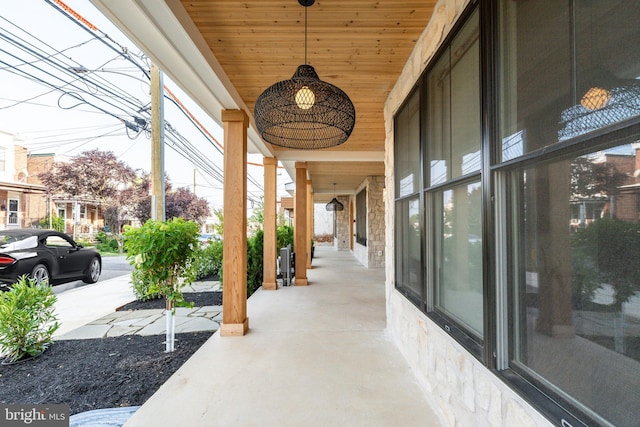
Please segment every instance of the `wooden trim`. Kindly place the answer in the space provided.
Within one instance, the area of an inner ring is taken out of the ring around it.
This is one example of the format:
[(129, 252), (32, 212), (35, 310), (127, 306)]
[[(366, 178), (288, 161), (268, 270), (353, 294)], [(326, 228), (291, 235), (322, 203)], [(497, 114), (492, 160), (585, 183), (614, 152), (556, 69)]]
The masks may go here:
[(276, 276), (277, 258), (277, 238), (276, 225), (277, 172), (276, 168), (277, 164), (277, 159), (265, 157), (263, 160), (264, 168), (264, 221), (263, 270), (263, 279), (262, 288), (265, 290), (277, 290)]
[(223, 299), (223, 325), (221, 329), (221, 336), (243, 335), (248, 330), (247, 309), (247, 285), (246, 281), (247, 261), (247, 240), (246, 231), (247, 219), (246, 215), (247, 195), (246, 181), (247, 173), (247, 138), (248, 116), (241, 110), (222, 110), (222, 116), (224, 127), (224, 190), (223, 259), (224, 285), (225, 295)]
[(248, 331), (249, 327), (248, 320), (246, 317), (242, 323), (225, 323), (221, 324), (219, 329), (220, 331), (220, 336), (224, 337), (239, 336), (244, 336)]
[(306, 259), (307, 255), (306, 251), (308, 243), (307, 232), (307, 171), (305, 162), (295, 162), (296, 174), (295, 209), (294, 239), (295, 265), (295, 274), (294, 285), (299, 286), (303, 286), (308, 285), (307, 276)]

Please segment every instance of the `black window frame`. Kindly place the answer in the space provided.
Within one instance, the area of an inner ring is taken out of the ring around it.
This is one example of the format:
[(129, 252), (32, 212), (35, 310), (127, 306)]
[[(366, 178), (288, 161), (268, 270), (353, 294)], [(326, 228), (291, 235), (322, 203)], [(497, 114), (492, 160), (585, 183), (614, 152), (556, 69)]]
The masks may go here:
[[(395, 289), (416, 306), (522, 398), (533, 405), (540, 413), (559, 425), (596, 425), (597, 421), (544, 384), (525, 372), (500, 364), (497, 354), (506, 346), (507, 353), (511, 351), (513, 344), (514, 313), (509, 305), (513, 295), (513, 289), (507, 285), (504, 298), (498, 294), (498, 281), (512, 277), (513, 268), (508, 262), (504, 271), (498, 271), (498, 257), (502, 250), (498, 241), (501, 226), (505, 226), (508, 235), (510, 225), (499, 223), (506, 218), (497, 218), (496, 195), (501, 175), (518, 168), (560, 156), (590, 152), (596, 147), (605, 147), (613, 145), (613, 141), (640, 134), (640, 118), (627, 119), (589, 133), (576, 136), (505, 161), (501, 159), (501, 144), (499, 132), (499, 32), (499, 4), (490, 0), (472, 0), (446, 37), (398, 111), (395, 118), (417, 90), (420, 94), (420, 109), (424, 110), (426, 101), (424, 80), (426, 75), (477, 7), (480, 13), (480, 44), (481, 124), (482, 128), (481, 147), (482, 223), (483, 257), (486, 267), (483, 272), (484, 320), (484, 339), (480, 343), (443, 313), (432, 308), (433, 302), (428, 292), (427, 255), (433, 250), (427, 236), (429, 225), (426, 220), (430, 208), (424, 179), (425, 169), (425, 155), (424, 148), (426, 143), (425, 124), (420, 113), (420, 186), (418, 191), (401, 197), (396, 193), (394, 197), (394, 207), (397, 213), (399, 204), (409, 199), (419, 198), (423, 228), (421, 239), (423, 243), (420, 256), (423, 267), (422, 276), (422, 294), (418, 295), (398, 281), (396, 272)], [(470, 174), (455, 179), (459, 182), (471, 179)]]
[(367, 246), (367, 187), (365, 186), (356, 196), (356, 243), (361, 244), (359, 245)]

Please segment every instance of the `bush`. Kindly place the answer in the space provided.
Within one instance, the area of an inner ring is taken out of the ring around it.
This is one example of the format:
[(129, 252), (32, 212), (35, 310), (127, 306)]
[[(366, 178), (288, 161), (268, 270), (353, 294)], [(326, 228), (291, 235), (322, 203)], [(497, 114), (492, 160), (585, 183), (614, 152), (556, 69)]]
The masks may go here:
[(39, 226), (44, 229), (48, 229), (52, 228), (52, 229), (60, 232), (64, 232), (65, 226), (65, 222), (64, 218), (55, 215), (51, 216), (51, 222), (48, 215), (39, 222)]
[(193, 264), (194, 266), (196, 279), (198, 279), (209, 276), (220, 276), (220, 272), (222, 267), (223, 242), (214, 240), (206, 246), (202, 246), (195, 252), (195, 256)]
[(187, 306), (180, 288), (196, 280), (193, 268), (194, 254), (198, 247), (199, 227), (197, 223), (179, 218), (174, 218), (165, 222), (149, 220), (140, 228), (127, 227), (124, 236), (124, 247), (127, 252), (127, 258), (141, 276), (143, 284), (148, 284), (147, 293), (151, 295), (158, 293), (165, 298), (167, 310), (177, 306)]
[(152, 285), (151, 280), (141, 269), (134, 268), (131, 273), (131, 279), (133, 292), (136, 300), (141, 301), (147, 301), (160, 298), (161, 296), (159, 292), (152, 292)]
[(291, 251), (294, 252), (294, 231), (292, 226), (285, 225), (277, 226), (277, 253), (279, 253), (280, 249), (285, 247), (291, 244)]
[(96, 240), (100, 243), (107, 243), (108, 239), (107, 233), (103, 232), (105, 231), (100, 230), (96, 235)]
[(22, 276), (9, 292), (0, 293), (0, 353), (10, 362), (14, 362), (29, 356), (34, 357), (40, 354), (53, 342), (52, 338), (53, 334), (60, 326), (54, 314), (54, 304), (57, 298), (52, 292), (51, 287), (45, 283), (39, 284), (33, 279)]
[(253, 294), (262, 285), (263, 277), (263, 256), (264, 234), (262, 230), (257, 230), (254, 236), (247, 239), (247, 298)]

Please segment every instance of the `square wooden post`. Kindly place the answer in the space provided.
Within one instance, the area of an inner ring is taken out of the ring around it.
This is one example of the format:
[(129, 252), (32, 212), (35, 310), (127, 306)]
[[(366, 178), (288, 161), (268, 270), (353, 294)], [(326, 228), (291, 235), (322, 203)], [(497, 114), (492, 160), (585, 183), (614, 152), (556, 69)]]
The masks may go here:
[(312, 261), (311, 252), (312, 248), (311, 241), (314, 236), (313, 226), (314, 208), (314, 198), (312, 182), (311, 180), (307, 180), (307, 190), (306, 194), (307, 204), (307, 263), (307, 269), (312, 269)]
[(224, 294), (223, 301), (223, 322), (220, 328), (220, 336), (243, 336), (248, 330), (247, 305), (247, 238), (246, 234), (247, 226), (246, 208), (247, 190), (246, 184), (247, 172), (247, 130), (249, 121), (246, 113), (241, 110), (222, 110), (222, 119), (224, 126), (224, 194), (223, 253), (223, 270), (224, 274), (223, 283)]
[(277, 254), (278, 249), (277, 245), (276, 212), (277, 184), (277, 176), (276, 172), (277, 166), (277, 159), (264, 157), (263, 161), (264, 167), (264, 225), (263, 266), (263, 279), (262, 288), (265, 290), (277, 290), (276, 274)]
[(295, 276), (294, 285), (299, 286), (304, 286), (308, 285), (306, 269), (306, 265), (308, 240), (307, 233), (307, 171), (305, 162), (295, 162), (296, 174), (295, 209), (294, 241), (295, 263)]

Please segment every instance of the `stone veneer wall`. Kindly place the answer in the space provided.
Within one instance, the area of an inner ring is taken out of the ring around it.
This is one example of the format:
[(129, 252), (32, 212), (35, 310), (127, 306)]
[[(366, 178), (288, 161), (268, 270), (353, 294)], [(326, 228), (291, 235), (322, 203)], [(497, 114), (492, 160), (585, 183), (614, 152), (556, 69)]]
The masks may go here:
[[(416, 375), (418, 380), (432, 399), (433, 407), (441, 416), (444, 425), (507, 426), (552, 426), (550, 422), (476, 359), (445, 332), (394, 289), (394, 227), (389, 225), (386, 229), (386, 293), (388, 329)], [(436, 6), (431, 20), (417, 43), (385, 105), (385, 126), (386, 132), (385, 155), (385, 170), (386, 188), (394, 189), (393, 128), (393, 116), (410, 91), (443, 40), (468, 4), (470, 0), (440, 0)], [(392, 190), (386, 193), (386, 224), (394, 225), (394, 195)]]
[(356, 243), (354, 249), (354, 256), (367, 268), (385, 268), (385, 211), (383, 193), (384, 195), (384, 177), (378, 176), (368, 176), (356, 190), (357, 195), (363, 188), (367, 188), (366, 210), (367, 232), (367, 246)]
[(334, 247), (336, 250), (345, 251), (350, 250), (350, 237), (349, 216), (350, 196), (337, 196), (338, 201), (344, 205), (344, 210), (333, 212), (336, 216), (336, 228), (337, 232), (334, 241)]

